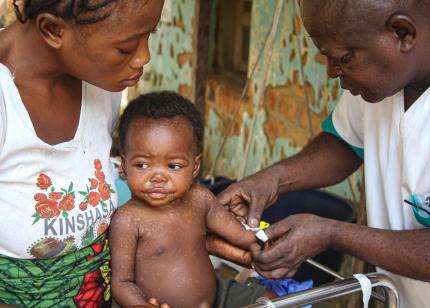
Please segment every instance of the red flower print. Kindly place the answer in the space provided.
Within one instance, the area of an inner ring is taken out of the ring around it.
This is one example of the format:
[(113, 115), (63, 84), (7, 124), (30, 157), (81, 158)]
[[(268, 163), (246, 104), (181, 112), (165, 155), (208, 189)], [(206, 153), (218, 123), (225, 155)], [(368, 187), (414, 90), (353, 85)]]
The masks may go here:
[(42, 173), (40, 173), (37, 179), (37, 184), (36, 184), (40, 189), (45, 190), (51, 186), (52, 184), (51, 179), (46, 175)]
[(101, 253), (103, 249), (103, 244), (101, 243), (96, 243), (92, 245), (91, 246), (92, 250), (94, 251), (95, 255), (97, 255)]
[(34, 200), (39, 202), (42, 201), (43, 201), (47, 200), (47, 196), (45, 194), (41, 193), (36, 193), (34, 196)]
[(90, 192), (88, 195), (88, 203), (93, 206), (97, 206), (100, 201), (100, 195), (96, 192)]
[(96, 170), (95, 173), (96, 178), (101, 182), (104, 182), (105, 180), (105, 176), (103, 172), (98, 170)]
[(48, 199), (38, 202), (35, 207), (37, 213), (38, 213), (41, 218), (46, 219), (54, 218), (59, 216), (60, 212), (57, 205), (57, 202)]
[(110, 197), (110, 189), (106, 182), (100, 182), (98, 190), (99, 190), (100, 195), (103, 200), (108, 200)]
[(106, 285), (103, 280), (100, 274), (99, 270), (92, 272), (88, 273), (84, 276), (83, 283), (80, 288), (78, 294), (74, 297), (74, 301), (77, 307), (82, 308), (97, 308), (101, 307), (104, 302), (103, 295), (105, 288), (106, 290)]
[(91, 189), (96, 189), (98, 185), (98, 183), (97, 179), (93, 179), (95, 178), (91, 179)]
[(88, 203), (86, 202), (81, 202), (79, 206), (80, 210), (85, 211), (87, 209)]
[(95, 159), (94, 162), (94, 166), (96, 170), (100, 170), (102, 169), (102, 165), (99, 159)]
[(74, 196), (69, 194), (69, 195), (64, 196), (62, 200), (60, 201), (59, 205), (59, 209), (66, 212), (71, 210), (73, 209), (75, 205), (74, 204), (75, 200)]
[(62, 195), (62, 193), (60, 192), (53, 192), (49, 194), (50, 199), (54, 200), (58, 200), (61, 199)]

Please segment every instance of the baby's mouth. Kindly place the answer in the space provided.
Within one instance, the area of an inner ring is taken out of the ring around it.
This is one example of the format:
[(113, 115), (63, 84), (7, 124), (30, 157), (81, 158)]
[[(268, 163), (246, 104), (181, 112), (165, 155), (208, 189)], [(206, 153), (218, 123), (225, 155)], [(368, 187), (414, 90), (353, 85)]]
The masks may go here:
[(153, 199), (163, 199), (169, 194), (165, 193), (161, 193), (151, 192), (147, 194), (150, 196), (148, 197), (151, 197)]
[(170, 193), (170, 191), (166, 189), (156, 188), (157, 189), (152, 189), (147, 191), (146, 193), (150, 198), (155, 199), (162, 199), (169, 195)]

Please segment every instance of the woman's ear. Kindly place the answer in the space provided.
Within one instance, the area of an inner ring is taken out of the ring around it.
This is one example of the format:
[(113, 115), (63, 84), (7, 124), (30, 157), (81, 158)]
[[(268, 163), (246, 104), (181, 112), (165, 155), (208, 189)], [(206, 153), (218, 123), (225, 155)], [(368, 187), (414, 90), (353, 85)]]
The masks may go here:
[(417, 29), (415, 24), (413, 20), (409, 16), (402, 14), (394, 13), (396, 14), (391, 15), (386, 22), (387, 29), (392, 32), (395, 37), (399, 43), (400, 51), (404, 52), (408, 52), (413, 49), (416, 43), (417, 33)]
[(199, 154), (195, 159), (195, 163), (193, 173), (193, 178), (195, 179), (199, 175), (201, 166), (202, 158), (202, 154)]
[(62, 46), (64, 39), (64, 34), (67, 27), (67, 23), (61, 18), (53, 15), (49, 13), (42, 13), (37, 16), (36, 21), (37, 28), (43, 38), (47, 44), (53, 48), (58, 49)]

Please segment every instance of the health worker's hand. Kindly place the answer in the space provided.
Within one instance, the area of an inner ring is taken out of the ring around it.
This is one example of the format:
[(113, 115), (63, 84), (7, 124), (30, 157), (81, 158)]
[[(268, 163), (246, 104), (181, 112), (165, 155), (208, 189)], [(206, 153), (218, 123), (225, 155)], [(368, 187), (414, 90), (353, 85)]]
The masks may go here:
[(262, 250), (258, 244), (254, 244), (251, 248), (254, 267), (259, 274), (270, 279), (278, 279), (284, 277), (292, 277), (296, 272), (300, 265), (306, 260), (329, 248), (331, 244), (331, 233), (333, 220), (328, 219), (309, 214), (299, 214), (290, 216), (269, 227), (265, 231), (270, 241)]
[(278, 179), (268, 171), (261, 171), (229, 186), (228, 188), (219, 194), (217, 198), (222, 205), (227, 208), (237, 216), (246, 217), (248, 225), (252, 227), (258, 227), (262, 212), (273, 204), (277, 200), (279, 193)]

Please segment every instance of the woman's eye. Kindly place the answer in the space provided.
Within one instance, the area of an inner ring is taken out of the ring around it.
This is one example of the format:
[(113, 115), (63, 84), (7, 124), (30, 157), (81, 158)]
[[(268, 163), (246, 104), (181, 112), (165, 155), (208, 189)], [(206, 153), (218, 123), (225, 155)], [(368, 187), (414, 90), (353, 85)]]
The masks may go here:
[(348, 64), (351, 60), (353, 56), (353, 53), (351, 52), (349, 52), (341, 58), (340, 61), (343, 64)]
[(118, 48), (117, 47), (118, 52), (122, 55), (127, 55), (131, 54), (131, 51), (126, 50)]
[(168, 165), (169, 169), (174, 170), (178, 170), (182, 168), (182, 166), (178, 164), (170, 164)]

